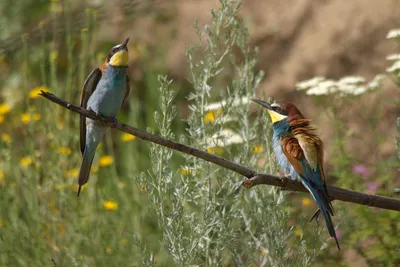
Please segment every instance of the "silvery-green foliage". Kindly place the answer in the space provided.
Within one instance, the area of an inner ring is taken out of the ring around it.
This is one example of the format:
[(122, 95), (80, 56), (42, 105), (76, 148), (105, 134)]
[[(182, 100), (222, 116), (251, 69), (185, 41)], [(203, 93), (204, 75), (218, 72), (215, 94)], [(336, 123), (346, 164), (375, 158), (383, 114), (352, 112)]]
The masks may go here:
[[(163, 233), (162, 244), (177, 266), (197, 265), (202, 266), (218, 266), (232, 264), (242, 266), (255, 264), (261, 266), (306, 266), (312, 263), (319, 250), (307, 248), (305, 241), (295, 250), (288, 239), (293, 238), (293, 229), (288, 225), (289, 215), (284, 193), (274, 188), (262, 187), (246, 190), (241, 185), (244, 177), (194, 157), (185, 157), (180, 171), (173, 170), (170, 165), (172, 151), (152, 144), (151, 153), (152, 169), (140, 178), (138, 183), (147, 185), (147, 191), (152, 202), (152, 211)], [(258, 51), (248, 47), (248, 33), (242, 21), (237, 18), (241, 2), (222, 0), (220, 9), (211, 11), (212, 16), (211, 23), (202, 29), (195, 23), (195, 28), (201, 45), (190, 48), (186, 53), (189, 65), (193, 90), (188, 97), (191, 112), (187, 119), (187, 136), (180, 139), (196, 148), (221, 155), (247, 167), (261, 171), (272, 172), (277, 170), (275, 163), (271, 156), (270, 131), (270, 123), (260, 110), (255, 117), (250, 110), (250, 99), (254, 97), (264, 73), (255, 71)], [(164, 76), (160, 80), (160, 97), (161, 109), (155, 116), (159, 133), (165, 138), (174, 138), (170, 125), (175, 113), (170, 82)], [(256, 146), (265, 148), (263, 153), (253, 153)], [(313, 243), (310, 247), (322, 247), (316, 238)], [(210, 103), (210, 98), (219, 99), (219, 103)]]

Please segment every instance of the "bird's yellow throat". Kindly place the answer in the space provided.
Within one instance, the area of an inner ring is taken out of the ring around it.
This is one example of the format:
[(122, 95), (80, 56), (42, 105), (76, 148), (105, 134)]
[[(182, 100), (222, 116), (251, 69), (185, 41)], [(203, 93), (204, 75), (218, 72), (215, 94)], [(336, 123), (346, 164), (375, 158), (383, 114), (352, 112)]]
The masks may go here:
[(272, 110), (268, 110), (268, 112), (271, 118), (273, 124), (274, 123), (280, 121), (286, 118), (287, 118), (287, 116), (280, 114)]
[(110, 60), (109, 64), (113, 66), (127, 66), (128, 64), (129, 57), (128, 54), (128, 50), (127, 52), (124, 48), (123, 50), (119, 51), (112, 56)]

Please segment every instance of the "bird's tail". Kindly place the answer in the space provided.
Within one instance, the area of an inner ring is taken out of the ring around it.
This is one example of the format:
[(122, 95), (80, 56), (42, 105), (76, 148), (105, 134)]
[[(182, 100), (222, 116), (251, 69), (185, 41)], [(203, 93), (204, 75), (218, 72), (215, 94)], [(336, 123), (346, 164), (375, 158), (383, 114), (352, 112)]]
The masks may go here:
[(331, 218), (334, 214), (333, 212), (333, 208), (330, 202), (328, 194), (325, 188), (315, 188), (317, 187), (310, 184), (309, 184), (305, 181), (303, 181), (303, 183), (308, 190), (309, 191), (316, 202), (319, 209), (325, 221), (330, 236), (334, 238), (337, 246), (338, 250), (340, 250), (340, 246), (336, 235), (333, 223)]
[(93, 159), (95, 154), (96, 148), (92, 149), (86, 145), (83, 155), (82, 161), (80, 169), (78, 178), (78, 182), (79, 186), (77, 196), (79, 197), (80, 192), (83, 185), (87, 183), (89, 179), (89, 176)]

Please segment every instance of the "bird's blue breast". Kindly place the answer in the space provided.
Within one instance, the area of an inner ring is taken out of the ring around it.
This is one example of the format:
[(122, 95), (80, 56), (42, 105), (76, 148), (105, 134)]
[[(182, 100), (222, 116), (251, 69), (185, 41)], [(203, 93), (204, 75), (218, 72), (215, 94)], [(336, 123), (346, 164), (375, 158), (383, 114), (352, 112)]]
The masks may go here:
[(278, 163), (281, 168), (286, 176), (290, 176), (292, 180), (296, 180), (298, 176), (297, 172), (287, 159), (285, 155), (282, 150), (282, 138), (288, 135), (290, 135), (290, 127), (289, 123), (287, 119), (284, 119), (284, 120), (277, 122), (273, 124), (273, 149)]
[(98, 84), (95, 91), (93, 93), (89, 98), (87, 107), (92, 109), (94, 111), (99, 113), (104, 116), (111, 117), (116, 117), (121, 107), (126, 91), (126, 68), (122, 67), (116, 67), (108, 66), (105, 71)]

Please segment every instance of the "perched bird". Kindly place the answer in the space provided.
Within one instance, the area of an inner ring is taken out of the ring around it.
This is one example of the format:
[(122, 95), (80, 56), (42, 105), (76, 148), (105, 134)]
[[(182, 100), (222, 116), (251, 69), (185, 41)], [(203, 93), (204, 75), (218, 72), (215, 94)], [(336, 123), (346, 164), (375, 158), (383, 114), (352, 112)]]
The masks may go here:
[(252, 101), (259, 104), (267, 109), (273, 124), (273, 149), (279, 164), (285, 175), (290, 175), (291, 179), (299, 178), (302, 183), (311, 194), (317, 205), (325, 221), (330, 236), (334, 238), (338, 249), (340, 249), (332, 221), (331, 216), (333, 216), (333, 208), (330, 201), (325, 181), (325, 176), (323, 168), (323, 143), (316, 133), (316, 129), (309, 125), (311, 121), (305, 118), (295, 105), (285, 101), (278, 101), (272, 104), (261, 100), (252, 99)]
[[(89, 109), (102, 116), (115, 119), (124, 101), (129, 94), (129, 79), (127, 75), (128, 61), (129, 58), (127, 45), (129, 37), (123, 43), (113, 47), (110, 51), (102, 67), (94, 69), (85, 80), (82, 90), (80, 106), (84, 108)], [(81, 115), (80, 120), (80, 147), (83, 158), (78, 178), (79, 187), (78, 192), (78, 197), (82, 186), (88, 181), (92, 163), (96, 149), (106, 131), (106, 127), (100, 123)]]

